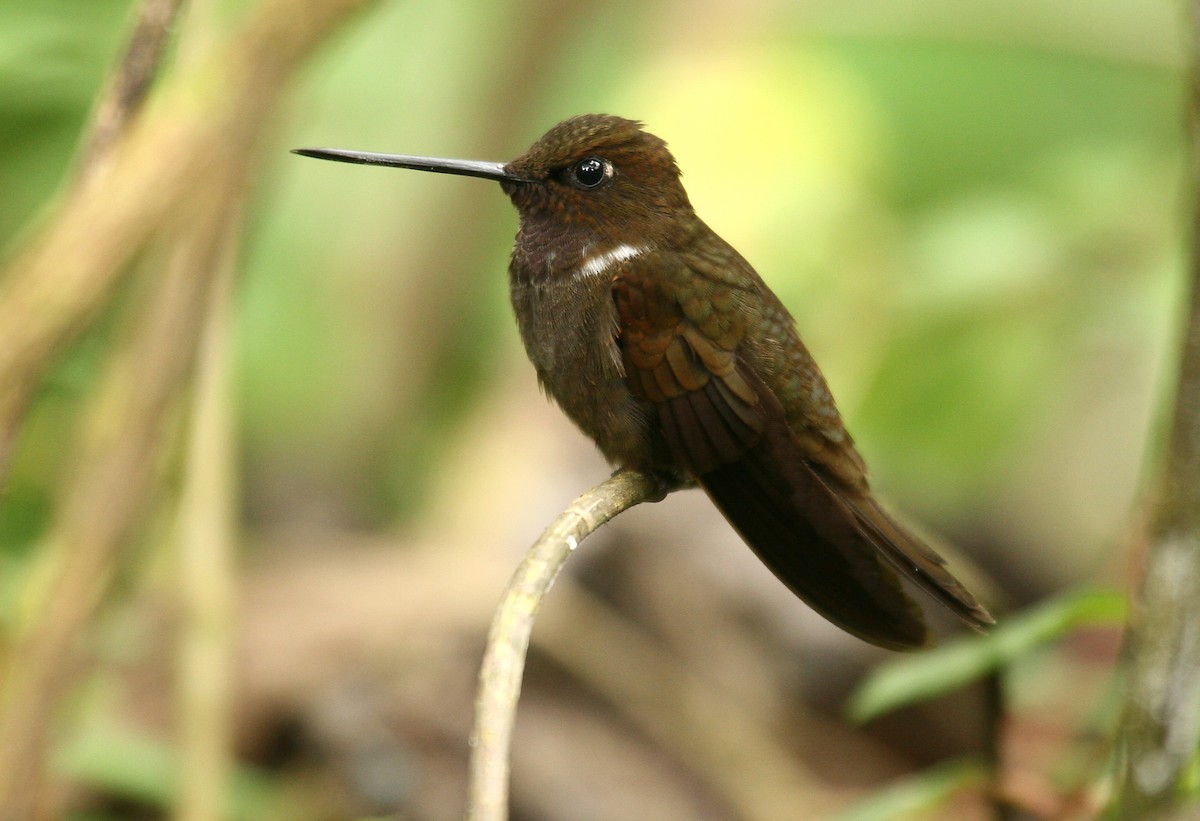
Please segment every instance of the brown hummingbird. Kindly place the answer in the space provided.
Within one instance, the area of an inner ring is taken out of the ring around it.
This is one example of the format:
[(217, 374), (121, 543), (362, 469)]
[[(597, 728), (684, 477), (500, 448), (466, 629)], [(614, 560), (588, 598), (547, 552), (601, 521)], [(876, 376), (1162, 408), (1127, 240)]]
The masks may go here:
[(902, 587), (899, 575), (909, 578), (971, 627), (983, 630), (994, 619), (947, 570), (943, 559), (886, 513), (870, 492), (865, 464), (847, 432), (820, 370), (798, 336), (792, 316), (747, 261), (696, 216), (680, 180), (680, 172), (664, 141), (643, 130), (639, 122), (608, 115), (583, 115), (558, 123), (526, 152), (507, 164), (325, 149), (298, 149), (295, 153), (317, 158), (480, 177), (498, 181), (520, 214), (509, 270), (511, 299), (525, 348), (543, 388), (613, 464), (654, 474), (667, 491), (698, 483), (759, 557), (785, 585), (827, 619), (861, 639), (891, 649), (916, 649), (930, 643), (924, 612)]

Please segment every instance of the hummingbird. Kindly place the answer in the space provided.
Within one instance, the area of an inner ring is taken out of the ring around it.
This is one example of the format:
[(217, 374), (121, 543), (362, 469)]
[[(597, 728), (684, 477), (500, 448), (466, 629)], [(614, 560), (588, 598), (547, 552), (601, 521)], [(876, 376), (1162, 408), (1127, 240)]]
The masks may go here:
[(666, 492), (698, 484), (765, 565), (802, 600), (834, 624), (865, 641), (894, 650), (918, 649), (932, 643), (924, 611), (900, 580), (904, 576), (972, 628), (981, 631), (994, 622), (988, 612), (947, 569), (944, 559), (886, 512), (870, 491), (866, 466), (845, 427), (823, 375), (798, 335), (793, 317), (751, 265), (697, 216), (681, 182), (681, 173), (665, 142), (628, 118), (593, 114), (573, 117), (554, 126), (517, 159), (502, 163), (328, 149), (296, 149), (294, 153), (322, 159), (477, 177), (497, 181), (518, 212), (519, 224), (509, 266), (510, 296), (523, 344), (543, 389), (614, 466), (650, 473)]

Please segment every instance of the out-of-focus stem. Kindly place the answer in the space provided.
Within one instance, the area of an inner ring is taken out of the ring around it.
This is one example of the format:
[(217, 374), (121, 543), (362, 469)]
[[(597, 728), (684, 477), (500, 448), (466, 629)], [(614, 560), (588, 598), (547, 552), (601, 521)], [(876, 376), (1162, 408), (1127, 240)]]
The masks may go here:
[(231, 220), (202, 332), (190, 418), (178, 534), (178, 583), (182, 608), (178, 677), (178, 720), (181, 763), (181, 777), (176, 816), (181, 821), (219, 821), (223, 816), (231, 766), (234, 611), (235, 604), (236, 486), (229, 377), (232, 293), (235, 249), (235, 220)]
[(249, 153), (289, 75), (338, 24), (371, 0), (311, 0), (299, 8), (294, 0), (268, 0), (258, 7), (235, 36), (190, 68), (164, 81), (160, 92), (113, 145), (109, 156), (78, 185), (71, 186), (45, 226), (21, 249), (0, 277), (0, 473), (2, 477), (30, 399), (56, 354), (75, 337), (102, 308), (132, 258), (154, 231), (173, 215), (231, 147)]
[(44, 586), (28, 591), (31, 601), (7, 665), (0, 696), (0, 820), (34, 818), (56, 709), (68, 690), (79, 656), (79, 643), (108, 586), (130, 534), (153, 495), (174, 406), (192, 366), (225, 224), (223, 208), (232, 192), (220, 185), (197, 193), (190, 228), (170, 250), (162, 279), (151, 293), (141, 317), (111, 362), (86, 414), (76, 474), (66, 487), (57, 517), (43, 550), (57, 560)]
[(1200, 746), (1200, 493), (1200, 2), (1190, 3), (1191, 61), (1189, 117), (1190, 151), (1190, 194), (1192, 214), (1190, 297), (1184, 328), (1171, 429), (1156, 507), (1152, 514), (1142, 587), (1132, 609), (1128, 643), (1129, 680), (1126, 704), (1118, 741), (1119, 771), (1112, 809), (1113, 817), (1123, 819), (1172, 818), (1180, 811), (1176, 804), (1181, 783)]
[(143, 0), (137, 11), (137, 17), (125, 52), (117, 68), (113, 73), (93, 110), (87, 136), (82, 146), (73, 182), (79, 184), (86, 179), (125, 130), (134, 114), (140, 109), (155, 78), (158, 74), (174, 22), (178, 15), (184, 0)]

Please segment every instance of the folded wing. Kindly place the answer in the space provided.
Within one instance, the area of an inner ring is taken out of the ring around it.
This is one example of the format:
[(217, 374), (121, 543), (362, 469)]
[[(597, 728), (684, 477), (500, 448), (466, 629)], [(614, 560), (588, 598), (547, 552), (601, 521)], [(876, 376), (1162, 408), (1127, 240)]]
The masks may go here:
[[(790, 426), (782, 402), (752, 368), (745, 344), (744, 311), (738, 312), (725, 284), (654, 268), (656, 260), (641, 258), (623, 266), (614, 281), (613, 293), (619, 321), (619, 342), (630, 388), (656, 408), (658, 427), (676, 464), (691, 473), (742, 537), (780, 580), (827, 619), (866, 641), (898, 650), (925, 646), (929, 640), (922, 609), (906, 594), (896, 571), (912, 579), (972, 627), (992, 623), (989, 615), (947, 570), (941, 557), (896, 523), (873, 499), (864, 481), (853, 486), (822, 461), (853, 445), (820, 439), (821, 447), (812, 447), (813, 430), (802, 436)], [(697, 288), (715, 289), (713, 294), (696, 293)]]

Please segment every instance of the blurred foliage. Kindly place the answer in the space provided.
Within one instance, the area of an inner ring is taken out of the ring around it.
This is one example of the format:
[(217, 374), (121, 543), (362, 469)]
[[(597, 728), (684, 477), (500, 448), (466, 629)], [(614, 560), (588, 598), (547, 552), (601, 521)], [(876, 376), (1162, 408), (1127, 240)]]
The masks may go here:
[[(535, 392), (509, 315), (504, 270), (516, 217), (497, 189), (479, 181), (315, 163), (285, 153), (302, 144), (508, 160), (565, 115), (600, 110), (639, 118), (672, 145), (697, 211), (752, 262), (793, 311), (887, 497), (963, 544), (1019, 605), (1075, 584), (1121, 584), (1126, 545), (1173, 337), (1180, 276), (1181, 83), (1172, 5), (1164, 2), (828, 2), (537, 4), (531, 0), (471, 1), (385, 3), (330, 44), (311, 68), (259, 169), (238, 300), (237, 396), (246, 543), (251, 549), (288, 531), (297, 545), (321, 542), (323, 532), (457, 534), (441, 489), (512, 481), (461, 450), (485, 429), (493, 438), (555, 443), (509, 459), (574, 458), (588, 447), (532, 411), (511, 412), (506, 383)], [(68, 175), (75, 141), (125, 28), (130, 0), (0, 2), (0, 247), (16, 242)], [(25, 563), (51, 515), (54, 490), (70, 462), (76, 413), (120, 321), (120, 299), (43, 387), (0, 502), (0, 606), (6, 621)], [(1099, 598), (1064, 598), (1014, 620), (989, 638), (910, 662), (911, 677), (875, 709), (941, 690), (1000, 660), (1030, 654), (1023, 692), (1048, 712), (1069, 685), (1078, 645), (1052, 656), (1035, 648), (1067, 632)], [(161, 781), (147, 787), (82, 744), (65, 766), (88, 782), (156, 804), (170, 793)], [(524, 529), (497, 524), (490, 533), (536, 533), (541, 496), (530, 488)], [(923, 796), (974, 771), (952, 768), (916, 784)], [(146, 778), (170, 752), (147, 747), (152, 764), (133, 766)], [(658, 528), (686, 527), (666, 509), (656, 512)], [(579, 484), (552, 489), (565, 502), (588, 483)]]
[(973, 762), (953, 761), (930, 769), (902, 783), (890, 787), (840, 816), (837, 821), (894, 821), (898, 819), (918, 817), (943, 804), (956, 792), (965, 788), (982, 784), (986, 778), (986, 769)]
[[(155, 737), (138, 733), (125, 727), (91, 727), (75, 736), (59, 753), (56, 765), (63, 773), (92, 789), (99, 790), (147, 805), (164, 807), (171, 806), (176, 789), (176, 763), (172, 748)], [(235, 775), (228, 802), (227, 818), (231, 821), (252, 821), (278, 815), (280, 811), (272, 789), (272, 783), (267, 776), (244, 769)]]
[(71, 0), (51, 0), (31, 6), (19, 3), (0, 3), (0, 158), (0, 188), (6, 192), (0, 211), (0, 247), (7, 247), (17, 233), (30, 222), (61, 181), (69, 163), (82, 126), (106, 69), (119, 50), (130, 0), (99, 0), (82, 4)]
[(867, 678), (848, 704), (849, 717), (858, 722), (866, 722), (906, 705), (958, 689), (997, 671), (1003, 671), (1035, 653), (1049, 643), (1061, 640), (1082, 628), (1095, 627), (1120, 627), (1128, 615), (1125, 596), (1114, 592), (1086, 590), (1062, 595), (1005, 618), (986, 635), (965, 637), (943, 645), (919, 656), (901, 657), (880, 666)]

